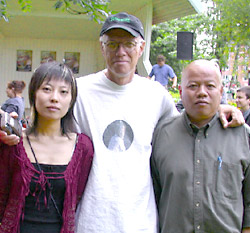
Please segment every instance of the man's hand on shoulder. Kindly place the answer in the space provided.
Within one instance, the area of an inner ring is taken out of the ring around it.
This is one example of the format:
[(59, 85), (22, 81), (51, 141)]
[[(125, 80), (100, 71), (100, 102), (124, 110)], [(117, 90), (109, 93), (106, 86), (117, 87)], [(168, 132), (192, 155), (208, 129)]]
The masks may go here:
[(233, 106), (222, 104), (221, 104), (219, 108), (220, 119), (222, 124), (224, 128), (231, 127), (236, 127), (244, 124), (245, 122), (242, 112), (240, 110)]
[(8, 114), (15, 119), (19, 118), (18, 117), (18, 114), (16, 112), (12, 112)]
[(1, 130), (0, 131), (0, 143), (2, 143), (6, 144), (10, 146), (17, 145), (19, 143), (20, 139), (19, 137), (13, 134), (9, 135), (7, 135), (7, 133)]
[(250, 233), (250, 227), (248, 228), (243, 228), (242, 233)]
[(173, 84), (172, 87), (174, 90), (176, 88), (176, 84)]

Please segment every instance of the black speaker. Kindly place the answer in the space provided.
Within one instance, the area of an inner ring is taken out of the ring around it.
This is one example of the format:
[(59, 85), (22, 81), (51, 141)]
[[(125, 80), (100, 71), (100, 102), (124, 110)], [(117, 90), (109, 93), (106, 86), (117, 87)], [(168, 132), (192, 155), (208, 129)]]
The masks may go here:
[(191, 32), (177, 32), (177, 59), (184, 60), (192, 60), (193, 58), (193, 33)]

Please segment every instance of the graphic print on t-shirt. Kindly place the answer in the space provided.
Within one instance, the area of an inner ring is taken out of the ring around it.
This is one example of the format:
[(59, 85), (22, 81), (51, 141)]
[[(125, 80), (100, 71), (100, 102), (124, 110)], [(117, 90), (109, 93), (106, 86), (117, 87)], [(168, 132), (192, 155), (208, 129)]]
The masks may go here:
[(133, 141), (134, 137), (133, 131), (130, 125), (126, 122), (122, 120), (117, 120), (108, 125), (104, 132), (103, 137), (103, 141), (105, 145), (109, 150), (117, 152), (122, 152), (128, 150), (131, 145)]

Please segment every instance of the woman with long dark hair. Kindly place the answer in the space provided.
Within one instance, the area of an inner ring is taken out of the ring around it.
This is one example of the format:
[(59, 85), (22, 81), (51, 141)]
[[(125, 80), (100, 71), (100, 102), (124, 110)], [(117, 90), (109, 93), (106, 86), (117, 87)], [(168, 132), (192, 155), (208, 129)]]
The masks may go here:
[(30, 127), (25, 132), (18, 145), (14, 146), (0, 145), (0, 232), (18, 232), (25, 233), (29, 232), (44, 233), (73, 233), (75, 222), (75, 210), (85, 188), (92, 162), (93, 154), (93, 146), (91, 141), (86, 135), (73, 133), (74, 131), (75, 120), (73, 114), (73, 107), (75, 103), (77, 94), (76, 82), (71, 70), (64, 65), (57, 62), (43, 63), (34, 73), (29, 84), (29, 99), (31, 108), (32, 118)]

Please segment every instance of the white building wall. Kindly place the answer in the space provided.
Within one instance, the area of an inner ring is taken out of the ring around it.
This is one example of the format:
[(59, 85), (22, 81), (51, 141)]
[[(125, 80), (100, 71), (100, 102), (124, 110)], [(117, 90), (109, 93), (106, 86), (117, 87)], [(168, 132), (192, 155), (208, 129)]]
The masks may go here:
[(104, 63), (100, 49), (98, 39), (95, 41), (59, 40), (41, 39), (16, 38), (0, 38), (0, 106), (7, 98), (5, 91), (8, 81), (13, 80), (24, 80), (26, 83), (26, 87), (23, 94), (25, 101), (26, 108), (29, 108), (28, 97), (28, 85), (32, 75), (32, 72), (24, 72), (16, 71), (16, 58), (17, 50), (32, 50), (32, 71), (39, 66), (40, 63), (41, 51), (56, 51), (56, 60), (62, 62), (64, 57), (64, 52), (80, 52), (80, 65), (79, 74), (76, 74), (76, 77), (82, 76), (87, 74), (92, 73), (104, 68)]
[(145, 5), (138, 11), (134, 12), (134, 16), (135, 14), (141, 21), (143, 25), (144, 29), (144, 35), (146, 43), (144, 50), (144, 52), (139, 60), (137, 67), (139, 72), (139, 75), (146, 77), (150, 73), (152, 66), (149, 60), (150, 50), (151, 37), (152, 29), (152, 16), (153, 8), (152, 1), (150, 1)]

